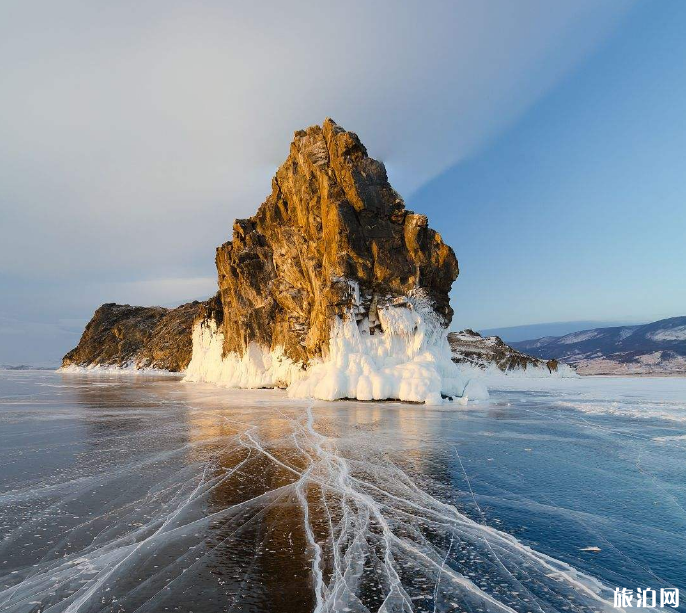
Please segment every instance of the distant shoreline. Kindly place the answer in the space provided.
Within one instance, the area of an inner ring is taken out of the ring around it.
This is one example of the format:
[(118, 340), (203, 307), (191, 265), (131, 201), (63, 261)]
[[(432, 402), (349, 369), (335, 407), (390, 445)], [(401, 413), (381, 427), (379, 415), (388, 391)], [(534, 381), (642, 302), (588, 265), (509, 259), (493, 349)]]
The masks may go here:
[(0, 371), (31, 371), (35, 370), (42, 371), (46, 371), (57, 370), (60, 366), (39, 366), (25, 365), (0, 365)]

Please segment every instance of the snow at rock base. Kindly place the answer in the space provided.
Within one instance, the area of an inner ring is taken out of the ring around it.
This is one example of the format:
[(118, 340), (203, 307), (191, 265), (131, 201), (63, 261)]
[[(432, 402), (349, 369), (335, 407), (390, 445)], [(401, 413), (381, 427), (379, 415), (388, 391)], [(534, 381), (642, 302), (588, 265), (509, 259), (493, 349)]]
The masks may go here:
[(452, 360), (446, 333), (431, 310), (420, 300), (410, 298), (403, 306), (390, 305), (377, 310), (382, 330), (372, 334), (367, 317), (358, 322), (353, 310), (344, 318), (336, 318), (332, 327), (328, 354), (324, 359), (314, 360), (305, 368), (287, 358), (280, 349), (272, 351), (252, 343), (243, 356), (232, 354), (222, 357), (223, 336), (212, 321), (197, 322), (193, 332), (193, 356), (187, 371), (186, 381), (204, 381), (237, 388), (287, 387), (290, 397), (307, 397), (325, 400), (347, 399), (368, 400), (384, 400), (389, 399), (439, 405), (451, 399), (461, 402), (488, 399), (488, 392), (482, 381), (465, 374)]
[(131, 363), (123, 366), (117, 365), (111, 365), (91, 364), (86, 366), (82, 366), (71, 364), (67, 366), (63, 366), (57, 369), (58, 372), (68, 374), (77, 374), (100, 375), (110, 376), (115, 375), (148, 375), (157, 376), (166, 375), (178, 377), (180, 373), (158, 368), (141, 366), (135, 363)]

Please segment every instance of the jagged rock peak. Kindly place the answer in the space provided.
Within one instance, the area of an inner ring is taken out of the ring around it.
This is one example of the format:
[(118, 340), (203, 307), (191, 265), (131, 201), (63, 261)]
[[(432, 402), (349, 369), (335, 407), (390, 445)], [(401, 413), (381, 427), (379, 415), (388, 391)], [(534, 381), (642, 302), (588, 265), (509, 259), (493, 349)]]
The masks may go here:
[(384, 164), (369, 157), (358, 136), (327, 118), (322, 125), (296, 131), (286, 160), (275, 173), (271, 193), (252, 218), (235, 220), (232, 240), (217, 248), (216, 260), (223, 317), (224, 353), (244, 353), (251, 341), (270, 349), (281, 347), (291, 360), (305, 364), (312, 358), (326, 355), (332, 322), (338, 316), (347, 316), (352, 312), (362, 325), (368, 325), (372, 334), (378, 324), (377, 307), (414, 296), (430, 304), (445, 327), (452, 317), (448, 293), (460, 270), (454, 252), (429, 225), (426, 217), (405, 209), (404, 201), (389, 183)]
[(276, 172), (270, 193), (253, 217), (234, 221), (232, 239), (217, 248), (218, 296), (204, 303), (194, 303), (172, 310), (109, 304), (98, 309), (76, 348), (64, 357), (63, 366), (111, 365), (186, 370), (188, 380), (212, 381), (239, 387), (287, 386), (298, 383), (292, 393), (330, 399), (346, 397), (441, 402), (441, 394), (465, 396), (465, 384), (451, 360), (445, 331), (452, 317), (448, 293), (459, 272), (454, 252), (428, 224), (427, 217), (405, 209), (404, 201), (390, 185), (383, 163), (369, 157), (359, 138), (328, 119), (322, 125), (295, 132), (288, 156)]

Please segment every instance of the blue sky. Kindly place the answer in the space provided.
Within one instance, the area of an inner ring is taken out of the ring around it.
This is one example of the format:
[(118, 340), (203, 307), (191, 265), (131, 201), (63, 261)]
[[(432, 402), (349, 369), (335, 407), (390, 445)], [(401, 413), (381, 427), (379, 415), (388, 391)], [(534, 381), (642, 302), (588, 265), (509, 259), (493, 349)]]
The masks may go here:
[(212, 294), (215, 287), (214, 248), (229, 238), (233, 219), (252, 215), (267, 194), (273, 172), (286, 156), (293, 131), (330, 117), (359, 134), (371, 154), (386, 163), (391, 181), (413, 209), (426, 214), (456, 251), (462, 272), (454, 287), (455, 327), (489, 328), (561, 321), (644, 321), (686, 313), (684, 178), (686, 88), (686, 2), (504, 0), (333, 2), (262, 3), (166, 0), (106, 2), (98, 0), (9, 0), (0, 7), (0, 209), (0, 363), (54, 363), (75, 344), (92, 311), (105, 301), (167, 305)]
[(410, 206), (427, 213), (458, 254), (462, 272), (453, 290), (454, 327), (488, 328), (570, 320), (630, 321), (643, 322), (686, 313), (686, 41), (686, 3), (679, 2), (642, 3), (596, 51), (480, 153), (457, 164), (417, 190), (408, 200)]

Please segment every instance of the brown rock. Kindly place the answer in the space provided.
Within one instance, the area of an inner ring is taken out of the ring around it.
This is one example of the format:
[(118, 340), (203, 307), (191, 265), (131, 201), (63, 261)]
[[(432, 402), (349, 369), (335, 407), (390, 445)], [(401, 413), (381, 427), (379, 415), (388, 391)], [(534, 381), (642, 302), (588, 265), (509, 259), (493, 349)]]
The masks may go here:
[(66, 354), (62, 365), (125, 365), (184, 370), (191, 358), (191, 330), (194, 319), (213, 318), (224, 335), (224, 353), (235, 352), (242, 354), (251, 341), (272, 349), (282, 346), (288, 358), (304, 364), (327, 353), (331, 325), (335, 317), (349, 313), (353, 305), (358, 322), (368, 318), (371, 332), (378, 328), (377, 307), (414, 294), (431, 303), (446, 328), (452, 317), (448, 293), (459, 272), (454, 252), (428, 224), (427, 217), (406, 210), (402, 199), (389, 184), (384, 164), (369, 157), (359, 138), (328, 119), (322, 125), (295, 132), (288, 157), (272, 180), (272, 191), (253, 217), (234, 221), (232, 240), (216, 249), (219, 295), (206, 303), (190, 303), (174, 309), (108, 304), (99, 308), (88, 325), (77, 348)]
[(157, 307), (143, 307), (108, 303), (99, 307), (86, 327), (77, 347), (64, 356), (62, 366), (88, 366), (92, 365), (164, 369), (174, 372), (184, 371), (190, 360), (192, 352), (192, 328), (194, 320), (206, 314), (212, 302), (203, 303), (195, 301), (172, 309)]

